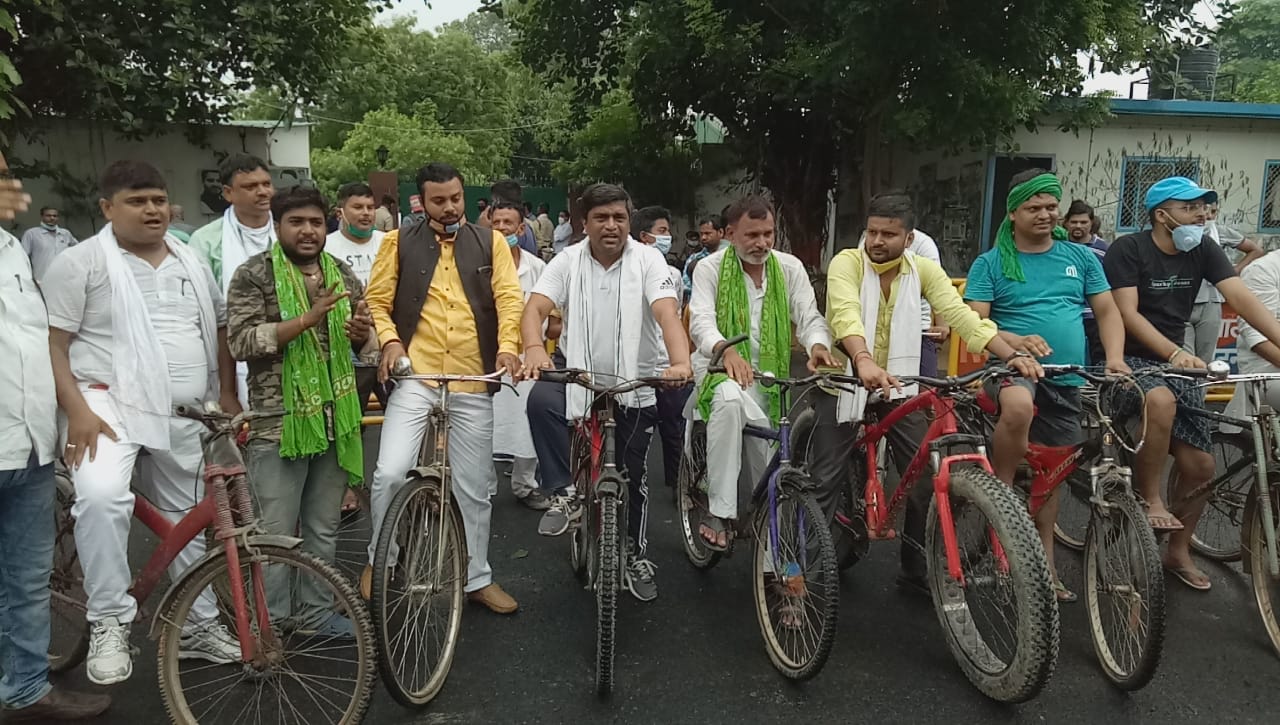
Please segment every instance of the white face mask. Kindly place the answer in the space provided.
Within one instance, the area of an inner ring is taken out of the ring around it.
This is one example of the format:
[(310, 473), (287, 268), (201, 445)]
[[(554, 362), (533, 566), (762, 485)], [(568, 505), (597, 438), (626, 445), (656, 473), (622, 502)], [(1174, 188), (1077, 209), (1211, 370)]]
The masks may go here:
[(670, 235), (654, 235), (655, 242), (654, 245), (657, 250), (665, 256), (670, 252), (672, 245), (673, 237)]

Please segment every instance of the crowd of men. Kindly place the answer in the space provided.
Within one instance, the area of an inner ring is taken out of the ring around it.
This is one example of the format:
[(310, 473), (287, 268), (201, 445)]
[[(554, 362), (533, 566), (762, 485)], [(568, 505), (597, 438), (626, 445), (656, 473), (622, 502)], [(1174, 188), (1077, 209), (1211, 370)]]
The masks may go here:
[[(0, 235), (5, 276), (0, 285), (0, 350), (9, 362), (0, 373), (0, 663), (0, 698), (12, 721), (92, 716), (107, 707), (106, 698), (51, 689), (47, 678), (48, 588), (55, 457), (65, 460), (76, 490), (75, 537), (84, 565), (90, 635), (87, 675), (95, 684), (119, 683), (132, 675), (129, 630), (137, 615), (127, 557), (134, 484), (175, 519), (194, 505), (200, 471), (200, 425), (171, 415), (174, 405), (217, 401), (225, 411), (272, 413), (250, 422), (246, 447), (247, 474), (267, 533), (302, 536), (304, 550), (332, 561), (345, 492), (365, 479), (361, 417), (373, 397), (385, 407), (370, 487), (374, 535), (419, 449), (438, 388), (390, 380), (391, 366), (404, 357), (418, 373), (478, 375), (504, 370), (521, 387), (519, 397), (478, 382), (451, 388), (453, 483), (470, 556), (466, 588), (469, 600), (502, 615), (519, 609), (488, 560), (496, 452), (512, 458), (511, 490), (526, 506), (542, 512), (538, 533), (559, 536), (583, 515), (571, 490), (568, 424), (590, 410), (586, 391), (538, 379), (542, 370), (568, 366), (623, 380), (661, 374), (671, 385), (622, 395), (616, 421), (622, 468), (630, 483), (625, 587), (642, 602), (657, 598), (656, 568), (649, 558), (647, 450), (656, 431), (672, 486), (689, 419), (707, 422), (708, 508), (698, 532), (709, 549), (727, 549), (738, 512), (740, 471), (764, 468), (766, 446), (742, 436), (743, 426), (775, 423), (782, 412), (776, 390), (757, 384), (758, 374), (789, 376), (795, 341), (812, 369), (846, 369), (884, 396), (819, 393), (809, 467), (829, 520), (848, 477), (857, 422), (886, 415), (910, 392), (898, 377), (937, 371), (937, 345), (951, 336), (1021, 374), (990, 391), (1000, 408), (992, 445), (995, 474), (1010, 484), (1030, 440), (1058, 446), (1081, 443), (1079, 379), (1042, 379), (1041, 363), (1097, 364), (1118, 375), (1158, 363), (1202, 367), (1213, 351), (1202, 340), (1223, 300), (1242, 317), (1240, 365), (1280, 369), (1280, 256), (1266, 255), (1239, 277), (1221, 247), (1234, 244), (1252, 262), (1259, 250), (1211, 222), (1218, 195), (1178, 176), (1156, 183), (1144, 198), (1151, 228), (1106, 244), (1099, 239), (1093, 209), (1078, 201), (1061, 213), (1061, 183), (1050, 173), (1033, 169), (1014, 178), (995, 245), (973, 263), (963, 297), (954, 288), (906, 195), (890, 192), (871, 199), (860, 245), (838, 253), (830, 263), (825, 316), (801, 260), (775, 248), (776, 211), (765, 197), (748, 195), (699, 225), (699, 247), (679, 269), (671, 263), (673, 215), (659, 205), (636, 209), (623, 188), (597, 183), (582, 193), (580, 240), (563, 212), (554, 225), (545, 205), (534, 215), (514, 182), (499, 182), (469, 220), (462, 174), (446, 163), (431, 163), (416, 172), (423, 217), (397, 225), (363, 182), (339, 190), (336, 229), (330, 229), (331, 203), (312, 187), (276, 191), (263, 161), (235, 154), (218, 170), (226, 211), (198, 230), (178, 227), (163, 176), (148, 162), (119, 161), (106, 168), (100, 183), (101, 231), (76, 244), (49, 208), (22, 241)], [(1160, 497), (1160, 476), (1171, 453), (1183, 488), (1198, 486), (1214, 474), (1206, 423), (1186, 412), (1197, 393), (1156, 376), (1143, 382), (1147, 435), (1134, 472), (1153, 528), (1172, 531), (1164, 565), (1191, 588), (1210, 588), (1187, 549), (1199, 510), (1170, 511)], [(319, 591), (295, 591), (282, 580), (271, 585), (270, 608), (304, 633), (345, 638), (353, 629)], [(184, 625), (180, 656), (222, 664), (239, 661), (239, 643), (218, 620), (207, 592)], [(918, 485), (906, 512), (900, 585), (925, 592), (921, 543), (930, 488)], [(901, 469), (918, 448), (928, 421), (920, 413), (903, 420), (890, 435), (890, 454)], [(1036, 521), (1049, 553), (1057, 505), (1043, 507)], [(0, 182), (0, 216), (22, 206), (12, 181)], [(173, 562), (174, 577), (203, 554), (199, 538)], [(359, 586), (369, 596), (373, 550)], [(1076, 598), (1054, 575), (1060, 601)], [(724, 373), (706, 370), (721, 354)]]

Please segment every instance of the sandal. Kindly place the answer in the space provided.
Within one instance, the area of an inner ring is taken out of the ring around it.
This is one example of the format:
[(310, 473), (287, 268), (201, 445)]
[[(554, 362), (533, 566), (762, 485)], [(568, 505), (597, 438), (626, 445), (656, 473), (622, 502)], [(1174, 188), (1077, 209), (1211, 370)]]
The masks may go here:
[(1165, 570), (1174, 576), (1188, 587), (1196, 591), (1207, 592), (1212, 588), (1211, 582), (1205, 574), (1194, 567), (1172, 567), (1166, 566)]
[[(707, 513), (701, 520), (698, 535), (704, 547), (714, 552), (724, 552), (728, 550), (732, 537), (732, 532), (726, 524), (725, 520)], [(715, 538), (710, 539), (704, 534), (703, 529), (710, 530)], [(718, 543), (720, 535), (724, 535), (726, 540), (724, 546)]]
[(1183, 524), (1174, 516), (1170, 514), (1163, 516), (1148, 514), (1147, 519), (1150, 526), (1154, 532), (1166, 532), (1179, 531), (1185, 528)]
[(1054, 580), (1053, 587), (1058, 603), (1073, 603), (1078, 601), (1078, 595), (1070, 590), (1059, 580)]

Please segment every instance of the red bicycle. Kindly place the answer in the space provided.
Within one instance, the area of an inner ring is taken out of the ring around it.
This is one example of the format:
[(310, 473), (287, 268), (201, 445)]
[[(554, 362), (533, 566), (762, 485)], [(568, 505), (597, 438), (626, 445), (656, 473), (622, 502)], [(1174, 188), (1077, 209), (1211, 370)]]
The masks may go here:
[[(1104, 409), (1110, 393), (1132, 381), (1131, 376), (1108, 377), (1075, 365), (1044, 365), (1046, 377), (1077, 374), (1096, 386), (1096, 393), (1086, 396), (1091, 424), (1085, 429), (1099, 433), (1078, 446), (1048, 446), (1030, 443), (1023, 469), (1014, 483), (1026, 496), (1033, 519), (1060, 486), (1068, 484), (1064, 496), (1072, 496), (1089, 514), (1083, 545), (1086, 607), (1094, 649), (1104, 673), (1112, 683), (1123, 690), (1137, 690), (1149, 683), (1159, 662), (1164, 635), (1165, 613), (1164, 577), (1157, 542), (1132, 486), (1131, 469), (1122, 463), (1125, 452), (1136, 454), (1142, 443), (1129, 448)], [(984, 392), (977, 394), (976, 405), (983, 415), (978, 423), (989, 438), (998, 405)]]
[[(927, 519), (924, 553), (927, 561), (929, 590), (948, 645), (967, 678), (986, 696), (1002, 702), (1025, 702), (1039, 693), (1050, 677), (1056, 661), (1059, 639), (1059, 614), (1045, 555), (1035, 528), (1019, 495), (992, 475), (984, 437), (959, 431), (956, 405), (972, 400), (971, 385), (985, 379), (1015, 376), (1016, 372), (1003, 368), (984, 368), (956, 378), (901, 377), (903, 384), (919, 383), (922, 393), (903, 402), (880, 420), (864, 419), (855, 447), (855, 467), (844, 509), (836, 514), (835, 532), (839, 538), (852, 537), (840, 547), (853, 552), (844, 559), (851, 563), (870, 541), (898, 538), (893, 522), (927, 466), (932, 472), (933, 499)], [(912, 412), (931, 410), (934, 418), (892, 497), (887, 497), (878, 464), (878, 446), (891, 428)], [(833, 387), (862, 385), (857, 377), (829, 374), (825, 383)]]
[[(171, 522), (143, 496), (135, 497), (134, 516), (162, 540), (129, 591), (141, 603), (151, 597), (173, 559), (191, 541), (209, 531), (215, 543), (204, 557), (171, 584), (156, 609), (150, 635), (159, 639), (157, 651), (160, 691), (173, 723), (225, 723), (239, 725), (250, 720), (305, 725), (360, 723), (371, 699), (375, 674), (374, 633), (366, 608), (350, 582), (330, 564), (297, 549), (302, 540), (260, 532), (236, 435), (245, 420), (269, 414), (244, 413), (236, 416), (179, 407), (174, 414), (203, 422), (211, 431), (203, 438), (205, 498), (178, 522)], [(88, 652), (87, 609), (71, 514), (75, 491), (65, 473), (59, 476), (55, 513), (56, 543), (50, 593), (55, 637), (50, 646), (51, 668), (61, 672), (77, 666)], [(220, 620), (241, 643), (241, 662), (224, 666), (179, 657), (179, 641), (196, 598), (212, 587)], [(333, 601), (332, 611), (350, 619), (355, 633), (350, 640), (313, 633), (286, 605), (275, 602), (279, 589), (268, 590), (268, 579), (329, 593)]]

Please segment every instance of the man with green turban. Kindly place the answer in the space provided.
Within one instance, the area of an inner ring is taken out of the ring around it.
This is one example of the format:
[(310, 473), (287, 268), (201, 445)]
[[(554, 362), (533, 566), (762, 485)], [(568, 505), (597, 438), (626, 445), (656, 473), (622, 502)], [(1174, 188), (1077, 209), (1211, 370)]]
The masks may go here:
[[(1123, 359), (1124, 328), (1100, 262), (1090, 249), (1067, 241), (1066, 231), (1057, 225), (1062, 189), (1057, 176), (1037, 168), (1013, 176), (1007, 201), (1008, 214), (998, 230), (995, 248), (978, 257), (970, 271), (964, 297), (974, 310), (998, 324), (1000, 336), (1022, 356), (1033, 356), (1048, 364), (1085, 365), (1087, 350), (1082, 316), (1087, 305), (1096, 317), (1109, 373), (1129, 373)], [(1029, 438), (1049, 446), (1077, 445), (1081, 442), (1079, 386), (1084, 382), (1077, 376), (1062, 376), (1035, 382), (1021, 378), (1007, 379), (987, 393), (998, 402), (1000, 414), (993, 436), (992, 462), (996, 476), (1011, 485), (1019, 463), (1025, 458)], [(1053, 572), (1053, 532), (1059, 505), (1056, 491), (1037, 514), (1037, 525)], [(1055, 587), (1062, 602), (1076, 599), (1055, 576)]]

